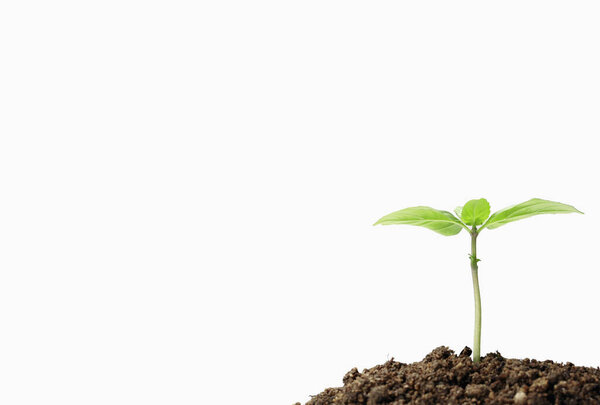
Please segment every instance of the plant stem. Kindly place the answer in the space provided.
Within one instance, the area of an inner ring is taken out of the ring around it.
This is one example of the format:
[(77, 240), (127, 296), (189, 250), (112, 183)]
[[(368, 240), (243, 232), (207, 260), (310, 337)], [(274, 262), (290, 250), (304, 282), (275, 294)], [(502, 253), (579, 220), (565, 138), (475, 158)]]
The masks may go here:
[(475, 317), (474, 338), (473, 361), (475, 363), (479, 363), (480, 359), (481, 324), (481, 302), (478, 277), (478, 261), (476, 253), (476, 241), (478, 234), (476, 227), (474, 225), (471, 231), (471, 267), (473, 283), (475, 306)]

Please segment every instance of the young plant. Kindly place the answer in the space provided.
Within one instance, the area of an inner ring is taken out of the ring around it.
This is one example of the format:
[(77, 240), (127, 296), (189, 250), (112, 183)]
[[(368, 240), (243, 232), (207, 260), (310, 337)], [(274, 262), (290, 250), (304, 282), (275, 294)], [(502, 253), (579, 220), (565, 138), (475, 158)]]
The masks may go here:
[(454, 210), (456, 216), (447, 211), (443, 211), (424, 206), (410, 207), (388, 214), (377, 221), (374, 225), (381, 225), (404, 224), (424, 227), (446, 236), (457, 235), (463, 227), (471, 236), (471, 252), (469, 256), (473, 283), (475, 303), (475, 318), (473, 362), (478, 363), (480, 359), (481, 321), (481, 303), (478, 276), (478, 262), (481, 260), (477, 257), (476, 240), (483, 229), (495, 229), (508, 223), (540, 214), (582, 213), (573, 206), (551, 201), (536, 198), (498, 211), (490, 216), (490, 206), (487, 200), (482, 198), (468, 201), (463, 207), (458, 207)]

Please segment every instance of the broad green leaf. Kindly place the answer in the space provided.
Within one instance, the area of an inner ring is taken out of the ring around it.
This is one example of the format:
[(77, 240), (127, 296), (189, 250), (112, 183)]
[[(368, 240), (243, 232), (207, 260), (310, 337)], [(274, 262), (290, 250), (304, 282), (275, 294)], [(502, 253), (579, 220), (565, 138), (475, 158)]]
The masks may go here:
[(584, 214), (573, 206), (557, 202), (550, 201), (537, 198), (534, 198), (530, 200), (501, 210), (493, 214), (480, 229), (486, 228), (494, 229), (511, 222), (537, 215), (544, 214), (578, 213)]
[(430, 207), (422, 206), (412, 207), (393, 212), (379, 219), (374, 225), (382, 224), (383, 225), (402, 224), (418, 226), (424, 227), (446, 236), (456, 235), (464, 227), (456, 217), (449, 212), (435, 209)]
[(486, 199), (481, 198), (468, 201), (464, 206), (461, 211), (461, 219), (465, 224), (470, 226), (483, 224), (485, 220), (489, 217), (490, 213), (490, 205)]

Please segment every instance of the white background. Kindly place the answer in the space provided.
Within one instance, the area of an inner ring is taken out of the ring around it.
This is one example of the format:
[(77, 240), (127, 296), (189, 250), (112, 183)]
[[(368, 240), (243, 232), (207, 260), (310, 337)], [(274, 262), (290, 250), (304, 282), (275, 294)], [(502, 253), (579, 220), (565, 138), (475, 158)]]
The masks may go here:
[(473, 302), (466, 233), (447, 238), (422, 228), (404, 226), (372, 227), (374, 220), (394, 210), (421, 204), (449, 210), (473, 198), (486, 197), (494, 210), (536, 197), (573, 204), (587, 215), (540, 216), (483, 233), (479, 238), (480, 276), (483, 304), (482, 353), (499, 350), (506, 357), (549, 359), (589, 366), (600, 366), (598, 231), (600, 224), (598, 137), (600, 128), (600, 8), (597, 2), (511, 1), (498, 2), (294, 1), (20, 1), (1, 2), (0, 24), (0, 404), (291, 404), (338, 384), (349, 369), (371, 367), (393, 357), (402, 362), (418, 361), (440, 344), (458, 351), (472, 343)]

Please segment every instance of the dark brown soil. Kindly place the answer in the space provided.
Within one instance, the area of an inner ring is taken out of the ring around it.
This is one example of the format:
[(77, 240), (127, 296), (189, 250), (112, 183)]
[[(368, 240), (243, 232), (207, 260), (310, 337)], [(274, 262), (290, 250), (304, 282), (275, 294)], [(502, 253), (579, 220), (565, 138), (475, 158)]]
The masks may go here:
[(570, 363), (563, 364), (546, 361), (506, 359), (496, 352), (483, 357), (478, 365), (474, 364), (470, 358), (471, 350), (467, 347), (458, 355), (446, 347), (438, 347), (425, 357), (423, 361), (410, 364), (404, 364), (392, 360), (361, 372), (354, 368), (343, 377), (343, 387), (327, 389), (310, 400), (306, 405), (353, 404), (375, 405), (380, 404), (400, 405), (405, 404), (524, 404), (530, 405), (547, 404), (600, 404), (600, 368), (577, 367)]

